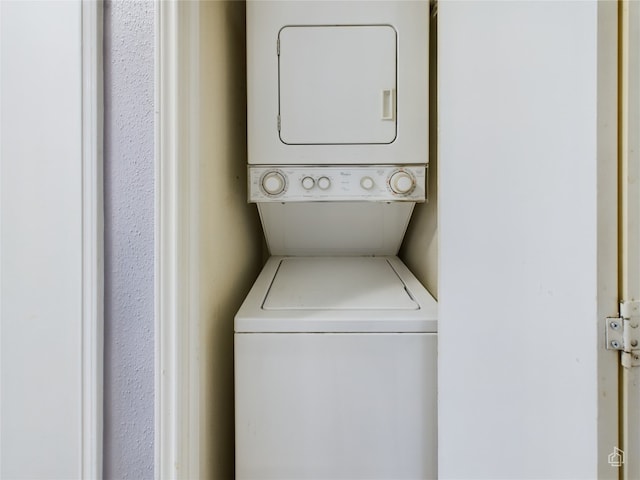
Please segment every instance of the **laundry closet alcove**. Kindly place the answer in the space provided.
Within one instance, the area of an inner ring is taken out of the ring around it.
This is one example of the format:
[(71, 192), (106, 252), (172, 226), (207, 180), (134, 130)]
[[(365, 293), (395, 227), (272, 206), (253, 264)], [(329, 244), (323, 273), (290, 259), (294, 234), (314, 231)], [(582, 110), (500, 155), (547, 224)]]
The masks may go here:
[[(159, 333), (158, 365), (157, 456), (161, 477), (233, 478), (233, 317), (266, 259), (263, 235), (255, 206), (247, 203), (246, 170), (246, 126), (245, 3), (232, 2), (193, 2), (159, 3), (159, 72), (158, 98), (161, 111), (158, 136), (159, 162), (159, 270), (162, 274), (158, 287)], [(437, 288), (436, 193), (435, 163), (432, 159), (428, 203), (417, 206), (400, 256), (435, 296)], [(177, 445), (170, 439), (181, 439)]]

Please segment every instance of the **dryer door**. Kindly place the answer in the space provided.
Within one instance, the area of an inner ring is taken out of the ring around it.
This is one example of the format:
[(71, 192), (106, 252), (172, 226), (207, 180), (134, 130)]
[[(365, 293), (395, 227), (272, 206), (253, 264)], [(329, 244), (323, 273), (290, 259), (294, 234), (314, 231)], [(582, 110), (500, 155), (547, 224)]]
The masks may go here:
[(278, 40), (279, 64), (279, 88), (280, 140), (286, 144), (390, 144), (396, 139), (396, 70), (397, 32), (391, 25), (345, 25), (335, 26), (315, 25), (311, 26), (286, 26), (280, 30)]

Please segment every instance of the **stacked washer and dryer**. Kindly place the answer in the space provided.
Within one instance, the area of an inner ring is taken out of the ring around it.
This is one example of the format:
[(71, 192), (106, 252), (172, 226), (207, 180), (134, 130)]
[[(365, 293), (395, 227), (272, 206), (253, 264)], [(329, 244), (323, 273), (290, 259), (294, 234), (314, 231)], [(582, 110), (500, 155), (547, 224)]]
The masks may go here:
[(248, 137), (248, 200), (257, 204), (271, 255), (235, 318), (236, 479), (436, 479), (437, 406), (436, 393), (437, 339), (437, 303), (397, 256), (415, 203), (425, 201), (428, 158), (428, 1), (263, 1), (247, 2)]

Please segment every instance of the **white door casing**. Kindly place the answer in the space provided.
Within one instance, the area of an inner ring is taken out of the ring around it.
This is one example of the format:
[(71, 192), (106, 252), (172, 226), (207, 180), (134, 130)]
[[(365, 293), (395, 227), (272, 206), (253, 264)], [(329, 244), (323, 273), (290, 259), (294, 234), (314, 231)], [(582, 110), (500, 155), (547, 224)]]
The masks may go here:
[[(621, 246), (620, 259), (620, 301), (635, 302), (640, 301), (640, 187), (638, 180), (640, 169), (640, 2), (624, 0), (621, 4), (620, 17), (620, 60), (621, 90), (619, 107), (620, 111), (620, 223)], [(624, 458), (618, 457), (623, 462), (623, 479), (628, 480), (640, 478), (640, 366), (631, 366), (638, 361), (631, 361), (631, 365), (621, 366), (622, 389), (621, 414), (622, 437), (621, 447)]]
[(19, 2), (0, 2), (0, 451), (0, 478), (100, 478), (102, 473), (102, 114), (102, 3), (89, 1)]
[(156, 94), (156, 150), (155, 293), (156, 310), (155, 331), (155, 479), (169, 479), (200, 478), (200, 421), (202, 414), (199, 408), (200, 387), (199, 380), (199, 361), (196, 304), (192, 296), (197, 281), (196, 268), (191, 264), (194, 238), (193, 228), (195, 221), (191, 216), (193, 186), (194, 178), (192, 173), (198, 157), (190, 155), (190, 147), (196, 148), (188, 126), (197, 122), (194, 103), (197, 99), (197, 82), (197, 77), (193, 71), (198, 53), (198, 2), (169, 1), (156, 2), (156, 70), (155, 74)]

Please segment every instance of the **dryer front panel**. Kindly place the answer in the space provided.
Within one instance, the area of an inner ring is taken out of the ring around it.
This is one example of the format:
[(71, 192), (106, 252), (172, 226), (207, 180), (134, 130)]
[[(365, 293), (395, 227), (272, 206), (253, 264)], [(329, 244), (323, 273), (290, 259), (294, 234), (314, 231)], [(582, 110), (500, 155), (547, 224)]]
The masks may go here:
[(429, 1), (278, 1), (247, 1), (247, 111), (248, 163), (252, 165), (404, 164), (423, 165), (428, 164), (428, 101)]

